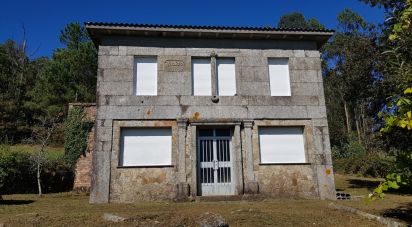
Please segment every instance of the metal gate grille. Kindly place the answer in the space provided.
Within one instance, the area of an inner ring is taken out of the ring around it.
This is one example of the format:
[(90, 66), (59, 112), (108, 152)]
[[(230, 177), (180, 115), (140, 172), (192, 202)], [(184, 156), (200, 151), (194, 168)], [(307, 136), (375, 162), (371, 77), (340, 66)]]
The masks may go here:
[(198, 145), (199, 175), (200, 189), (201, 195), (232, 195), (234, 191), (232, 180), (232, 165), (231, 142), (231, 136), (216, 136), (217, 132), (213, 129), (213, 136), (198, 137)]

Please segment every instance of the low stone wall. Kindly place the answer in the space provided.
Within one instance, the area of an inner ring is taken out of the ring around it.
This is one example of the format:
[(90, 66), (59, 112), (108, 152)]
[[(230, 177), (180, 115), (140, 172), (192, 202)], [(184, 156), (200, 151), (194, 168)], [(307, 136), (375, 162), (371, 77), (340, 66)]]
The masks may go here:
[[(95, 131), (93, 127), (88, 136), (86, 152), (79, 158), (75, 168), (75, 176), (73, 190), (76, 192), (90, 192), (91, 184), (92, 165), (92, 161), (94, 142)], [(76, 107), (80, 107), (84, 109), (85, 115), (84, 119), (88, 122), (94, 122), (96, 117), (96, 107), (95, 103), (69, 103), (69, 109)]]

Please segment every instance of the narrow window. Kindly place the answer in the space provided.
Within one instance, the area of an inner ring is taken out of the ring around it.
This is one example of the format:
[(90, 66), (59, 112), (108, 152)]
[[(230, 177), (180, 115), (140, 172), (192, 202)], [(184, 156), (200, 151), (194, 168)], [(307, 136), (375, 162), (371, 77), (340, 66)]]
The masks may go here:
[(135, 77), (134, 75), (135, 83), (135, 95), (144, 95), (153, 96), (157, 95), (157, 57), (136, 57), (135, 60)]
[(192, 79), (193, 95), (198, 96), (211, 96), (212, 94), (212, 89), (211, 68), (211, 63), (210, 59), (206, 58), (196, 58), (192, 59)]
[(217, 76), (218, 82), (217, 80), (218, 94), (216, 95), (223, 96), (234, 96), (236, 93), (236, 87), (235, 66), (235, 59), (233, 58), (217, 58)]
[(291, 96), (289, 73), (288, 59), (284, 58), (269, 58), (268, 60), (269, 68), (270, 86), (271, 96)]
[(259, 130), (260, 154), (261, 158), (261, 163), (305, 163), (306, 158), (305, 157), (304, 145), (303, 128), (299, 127), (260, 127)]
[(172, 139), (172, 135), (171, 128), (121, 128), (121, 137), (120, 158), (119, 162), (120, 166), (146, 166), (167, 165), (171, 165)]

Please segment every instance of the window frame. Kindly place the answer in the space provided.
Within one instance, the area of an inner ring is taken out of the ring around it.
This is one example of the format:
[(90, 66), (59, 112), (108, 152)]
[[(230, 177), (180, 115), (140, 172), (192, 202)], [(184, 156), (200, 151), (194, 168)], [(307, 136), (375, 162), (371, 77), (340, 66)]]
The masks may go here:
[[(306, 127), (302, 125), (259, 125), (257, 128), (258, 153), (259, 157), (259, 165), (308, 165), (312, 164), (309, 161), (306, 137)], [(302, 138), (302, 142), (303, 148), (302, 147), (303, 153), (304, 161), (282, 162), (277, 161), (275, 162), (263, 161), (262, 154), (262, 143), (260, 135), (261, 135), (260, 131), (263, 127), (263, 129), (274, 128), (297, 128), (301, 129), (302, 135), (301, 133)]]
[[(124, 168), (141, 167), (157, 167), (168, 166), (172, 166), (173, 160), (173, 129), (170, 127), (121, 127), (120, 130), (119, 144), (118, 163), (118, 167)], [(168, 130), (170, 133), (170, 147), (168, 152), (170, 157), (170, 158), (167, 163), (163, 163), (155, 164), (157, 163), (149, 164), (140, 164), (142, 163), (127, 165), (124, 164), (124, 141), (123, 130), (134, 130), (132, 129), (141, 130), (157, 130), (155, 129), (162, 130)]]
[[(269, 88), (269, 92), (271, 97), (291, 97), (292, 95), (291, 79), (290, 70), (290, 58), (286, 57), (268, 57), (267, 60), (267, 68), (268, 76)], [(275, 91), (274, 89), (272, 93), (272, 88), (275, 89), (272, 85), (272, 76), (275, 76), (279, 74), (275, 73), (277, 74), (271, 76), (271, 65), (275, 65), (270, 62), (274, 60), (286, 60), (287, 62), (287, 77), (286, 82), (287, 80), (288, 89), (287, 94), (283, 94), (277, 93), (276, 89)]]
[[(157, 96), (158, 94), (158, 85), (159, 71), (159, 67), (158, 56), (152, 55), (135, 55), (133, 59), (133, 95), (136, 96)], [(156, 69), (155, 90), (155, 94), (138, 94), (138, 74), (137, 70), (138, 59), (146, 59), (155, 59), (156, 61)]]
[[(216, 57), (216, 82), (216, 95), (219, 96), (226, 96), (230, 97), (232, 96), (236, 96), (238, 91), (237, 90), (237, 84), (236, 67), (236, 58), (234, 57)], [(235, 91), (233, 95), (221, 95), (219, 81), (219, 60), (233, 60), (233, 65), (234, 81), (234, 91)]]
[[(191, 78), (192, 92), (192, 96), (213, 96), (213, 83), (214, 85), (213, 76), (213, 72), (212, 59), (209, 57), (193, 57), (192, 55), (191, 60)], [(207, 60), (209, 61), (210, 69), (210, 95), (196, 94), (195, 93), (195, 75), (194, 64), (194, 60)]]
[[(239, 81), (237, 73), (239, 69), (238, 70), (237, 57), (235, 56), (226, 56), (222, 57), (212, 56), (191, 56), (191, 86), (192, 84), (191, 91), (191, 95), (194, 96), (202, 96), (211, 97), (215, 96), (224, 97), (231, 97), (236, 96), (238, 95), (239, 85)], [(193, 61), (195, 59), (207, 59), (210, 61), (211, 89), (210, 95), (196, 95), (195, 92), (195, 88), (194, 83), (195, 85)], [(235, 93), (232, 95), (220, 95), (219, 92), (219, 85), (218, 64), (218, 60), (221, 59), (233, 59), (234, 73), (234, 85)]]

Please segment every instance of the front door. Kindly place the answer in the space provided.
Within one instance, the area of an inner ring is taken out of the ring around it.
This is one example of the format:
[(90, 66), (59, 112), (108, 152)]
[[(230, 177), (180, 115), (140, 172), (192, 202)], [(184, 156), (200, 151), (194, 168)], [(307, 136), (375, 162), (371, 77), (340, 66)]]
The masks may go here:
[(197, 148), (198, 160), (198, 178), (200, 195), (204, 196), (211, 195), (234, 195), (233, 172), (233, 158), (231, 146), (231, 129), (203, 129), (198, 132)]

